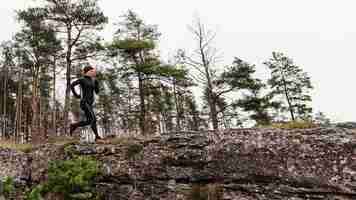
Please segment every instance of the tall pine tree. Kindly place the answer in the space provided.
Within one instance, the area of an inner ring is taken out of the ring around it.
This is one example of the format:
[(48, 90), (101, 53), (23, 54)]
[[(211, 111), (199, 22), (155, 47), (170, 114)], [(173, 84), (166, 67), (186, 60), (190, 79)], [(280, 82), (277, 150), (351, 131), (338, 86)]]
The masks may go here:
[[(108, 20), (104, 15), (101, 9), (99, 8), (97, 0), (82, 0), (78, 1), (74, 0), (42, 0), (44, 6), (31, 8), (24, 11), (20, 11), (18, 15), (27, 16), (35, 16), (43, 21), (44, 23), (53, 25), (58, 33), (61, 34), (62, 41), (65, 53), (66, 73), (66, 86), (64, 112), (64, 124), (68, 125), (68, 115), (70, 108), (70, 88), (73, 64), (96, 56), (97, 49), (101, 49), (100, 40), (96, 35), (94, 31), (101, 30)], [(64, 132), (68, 132), (66, 128)]]
[(271, 71), (271, 78), (267, 81), (272, 90), (272, 95), (278, 95), (284, 97), (285, 101), (287, 105), (284, 104), (282, 107), (283, 110), (289, 110), (291, 118), (294, 121), (297, 117), (301, 119), (306, 119), (311, 117), (312, 108), (307, 104), (312, 101), (310, 93), (311, 89), (313, 89), (310, 78), (306, 72), (303, 72), (302, 68), (294, 64), (293, 60), (289, 58), (282, 53), (276, 52), (272, 52), (272, 58), (263, 63), (268, 66)]
[(151, 87), (157, 84), (159, 85), (160, 80), (166, 77), (179, 76), (184, 76), (185, 72), (176, 68), (175, 66), (163, 64), (161, 62), (157, 50), (156, 51), (159, 34), (156, 26), (146, 24), (136, 13), (129, 11), (124, 16), (124, 20), (122, 21), (112, 44), (110, 45), (111, 55), (116, 56), (118, 55), (121, 59), (123, 71), (126, 72), (122, 75), (125, 77), (129, 77), (132, 81), (136, 80), (138, 84), (139, 106), (139, 125), (141, 133), (144, 134), (146, 130), (146, 122), (150, 116), (148, 116), (149, 110), (148, 106), (150, 105), (148, 99)]

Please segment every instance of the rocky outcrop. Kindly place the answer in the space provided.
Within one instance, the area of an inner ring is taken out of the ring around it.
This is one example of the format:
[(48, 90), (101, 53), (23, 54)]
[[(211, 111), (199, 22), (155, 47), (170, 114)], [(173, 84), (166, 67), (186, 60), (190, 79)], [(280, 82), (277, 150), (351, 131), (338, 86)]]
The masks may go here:
[[(115, 144), (83, 145), (76, 144), (73, 146), (79, 154), (95, 156), (102, 164), (104, 175), (98, 178), (96, 184), (99, 191), (104, 194), (106, 199), (128, 199), (132, 200), (147, 199), (192, 199), (281, 200), (323, 199), (336, 200), (356, 199), (356, 138), (354, 133), (347, 129), (325, 128), (316, 128), (312, 129), (289, 130), (275, 129), (239, 129), (229, 130), (215, 134), (211, 132), (185, 132), (173, 133), (148, 139), (137, 139)], [(49, 160), (66, 159), (64, 146), (45, 145), (27, 154), (0, 149), (0, 176), (13, 176), (30, 184), (39, 182), (46, 179), (46, 167)]]
[(340, 128), (355, 129), (356, 129), (356, 122), (341, 122), (339, 123), (333, 124), (333, 126)]

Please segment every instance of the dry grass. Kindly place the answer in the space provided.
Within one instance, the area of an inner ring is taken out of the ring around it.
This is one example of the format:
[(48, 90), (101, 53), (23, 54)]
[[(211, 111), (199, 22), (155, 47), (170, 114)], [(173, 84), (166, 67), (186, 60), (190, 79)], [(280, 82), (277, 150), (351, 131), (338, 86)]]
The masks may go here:
[(62, 146), (67, 144), (76, 143), (80, 140), (79, 139), (75, 137), (63, 136), (56, 136), (52, 137), (49, 137), (47, 143), (52, 144), (58, 145)]
[(115, 144), (120, 144), (124, 145), (133, 143), (134, 142), (136, 138), (132, 137), (121, 136), (119, 137), (111, 138), (103, 140), (103, 143), (117, 145)]
[(352, 129), (352, 133), (353, 131), (355, 138), (356, 136), (356, 129)]
[(303, 129), (314, 128), (318, 127), (318, 125), (313, 123), (314, 122), (308, 121), (300, 121), (296, 120), (298, 121), (292, 121), (276, 123), (272, 123), (270, 126), (267, 127), (273, 128), (288, 129)]
[(223, 194), (224, 190), (223, 185), (216, 183), (212, 183), (204, 185), (205, 184), (201, 184), (197, 183), (199, 184), (193, 184), (191, 190), (190, 194), (188, 194), (188, 199), (191, 200), (222, 200), (223, 198)]
[[(143, 136), (139, 135), (122, 135), (120, 136), (115, 136), (117, 137), (111, 136), (110, 138), (110, 136), (96, 142), (98, 144), (102, 144), (123, 145), (129, 145), (140, 143), (139, 141), (145, 141), (153, 139), (156, 136), (152, 135)], [(30, 152), (34, 149), (36, 145), (30, 143), (24, 144), (18, 144), (11, 140), (0, 140), (0, 148), (6, 148), (24, 152), (26, 153)], [(50, 136), (45, 143), (63, 146), (70, 144), (78, 143), (79, 142), (79, 138), (75, 137), (61, 136)]]
[(20, 151), (27, 153), (31, 152), (32, 148), (33, 150), (33, 145), (31, 144), (21, 144), (15, 143), (11, 141), (6, 141), (2, 140), (4, 141), (0, 141), (0, 148), (6, 148), (15, 150)]

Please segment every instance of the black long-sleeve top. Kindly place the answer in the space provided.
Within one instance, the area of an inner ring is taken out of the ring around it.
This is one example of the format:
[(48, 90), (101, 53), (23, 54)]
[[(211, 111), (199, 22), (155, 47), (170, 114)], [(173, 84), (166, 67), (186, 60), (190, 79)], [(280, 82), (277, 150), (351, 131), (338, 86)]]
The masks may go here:
[[(71, 90), (74, 96), (81, 99), (81, 101), (84, 101), (90, 104), (91, 106), (94, 102), (94, 90), (97, 95), (99, 92), (99, 84), (97, 80), (93, 80), (92, 78), (88, 76), (83, 76), (85, 77), (80, 78), (75, 81), (71, 83)], [(81, 95), (77, 95), (79, 94), (76, 92), (74, 87), (79, 84), (81, 88)]]

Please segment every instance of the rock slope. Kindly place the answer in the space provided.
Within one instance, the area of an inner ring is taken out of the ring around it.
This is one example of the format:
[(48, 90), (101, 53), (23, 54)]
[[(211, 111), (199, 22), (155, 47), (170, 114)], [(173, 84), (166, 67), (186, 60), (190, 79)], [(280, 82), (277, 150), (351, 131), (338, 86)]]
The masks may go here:
[[(194, 200), (198, 199), (223, 200), (301, 200), (305, 199), (316, 200), (347, 200), (356, 199), (356, 138), (354, 133), (347, 129), (335, 128), (316, 128), (312, 129), (283, 130), (279, 129), (239, 129), (227, 130), (219, 133), (207, 132), (182, 132), (172, 133), (147, 139), (132, 139), (114, 144), (81, 145), (77, 144), (72, 145), (78, 154), (94, 156), (102, 165), (104, 175), (96, 180), (97, 189), (109, 200), (123, 199), (132, 200), (172, 200), (185, 199)], [(59, 145), (44, 145), (29, 153), (21, 153), (6, 149), (0, 149), (0, 177), (11, 176), (15, 178), (18, 185), (32, 185), (46, 179), (46, 168), (49, 160), (66, 159), (64, 147)]]

